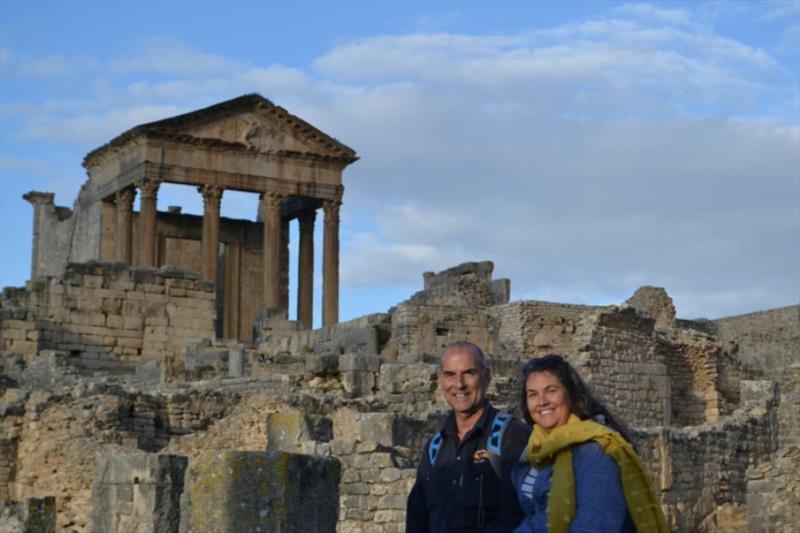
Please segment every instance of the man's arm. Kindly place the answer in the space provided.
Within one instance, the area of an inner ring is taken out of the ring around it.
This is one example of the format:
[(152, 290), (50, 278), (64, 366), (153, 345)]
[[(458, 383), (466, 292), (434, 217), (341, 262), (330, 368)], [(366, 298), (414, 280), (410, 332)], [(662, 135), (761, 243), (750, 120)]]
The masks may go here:
[(420, 458), (420, 462), (417, 471), (417, 478), (407, 500), (406, 519), (406, 533), (429, 533), (429, 522), (425, 489), (425, 481), (430, 467), (427, 452), (430, 442), (427, 442), (423, 448)]
[(497, 522), (491, 531), (504, 532), (510, 532), (522, 522), (523, 515), (516, 492), (511, 481), (511, 473), (514, 465), (519, 459), (528, 442), (530, 430), (524, 422), (514, 418), (509, 424), (504, 433), (501, 446), (502, 497), (502, 504)]

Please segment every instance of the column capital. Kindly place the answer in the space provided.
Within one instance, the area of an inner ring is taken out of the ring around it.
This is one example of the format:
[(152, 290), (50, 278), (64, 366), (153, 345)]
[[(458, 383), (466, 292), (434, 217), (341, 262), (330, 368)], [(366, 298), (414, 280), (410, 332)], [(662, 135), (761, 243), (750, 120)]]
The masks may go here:
[(150, 178), (147, 178), (137, 181), (135, 185), (141, 190), (141, 198), (156, 198), (159, 187), (161, 182), (158, 180)]
[(281, 203), (284, 198), (284, 196), (278, 193), (272, 192), (265, 192), (260, 195), (260, 207), (262, 219), (266, 220), (268, 216), (273, 216), (277, 213), (279, 216), (280, 212)]
[(324, 212), (325, 218), (326, 223), (335, 221), (338, 222), (339, 218), (340, 207), (342, 203), (338, 198), (333, 200), (323, 200), (322, 204)]
[(132, 187), (127, 187), (116, 192), (114, 199), (118, 209), (120, 208), (131, 209), (136, 193), (136, 189)]
[(198, 191), (202, 194), (205, 203), (209, 203), (218, 205), (222, 197), (223, 193), (225, 189), (221, 185), (215, 184), (208, 184), (198, 187)]
[(267, 192), (261, 193), (260, 198), (262, 205), (266, 205), (270, 207), (280, 207), (282, 201), (285, 197), (283, 194), (271, 191)]

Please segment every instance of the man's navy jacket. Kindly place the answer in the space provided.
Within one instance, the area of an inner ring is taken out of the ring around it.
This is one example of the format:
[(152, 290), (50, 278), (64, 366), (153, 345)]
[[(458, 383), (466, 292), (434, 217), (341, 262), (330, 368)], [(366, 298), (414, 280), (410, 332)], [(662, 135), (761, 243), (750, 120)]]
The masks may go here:
[(511, 420), (502, 436), (501, 447), (501, 478), (495, 473), (488, 456), (487, 441), (491, 433), (492, 423), (498, 411), (487, 402), (482, 416), (460, 443), (458, 438), (455, 416), (451, 411), (441, 430), (442, 442), (432, 466), (428, 452), (432, 438), (425, 445), (418, 469), (416, 482), (408, 498), (406, 525), (406, 533), (510, 532), (520, 524), (523, 516), (511, 480), (511, 471), (526, 446), (530, 431), (526, 424), (516, 419)]

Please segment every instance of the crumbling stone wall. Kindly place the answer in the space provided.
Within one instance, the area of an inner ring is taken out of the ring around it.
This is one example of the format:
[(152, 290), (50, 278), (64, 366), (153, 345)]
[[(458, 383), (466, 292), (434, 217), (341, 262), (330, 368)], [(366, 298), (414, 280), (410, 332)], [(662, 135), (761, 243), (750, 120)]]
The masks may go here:
[(659, 347), (665, 354), (672, 405), (675, 406), (672, 412), (672, 424), (680, 426), (698, 425), (708, 421), (715, 421), (720, 415), (721, 394), (718, 389), (720, 381), (717, 365), (722, 356), (721, 346), (713, 339), (706, 335), (696, 332), (683, 330), (676, 333), (674, 338), (669, 342), (660, 341)]
[(800, 441), (800, 390), (800, 305), (796, 305), (772, 310), (715, 320), (710, 323), (710, 328), (720, 340), (731, 358), (743, 364), (742, 373), (752, 379), (762, 377), (777, 381), (780, 389), (780, 404), (778, 408), (778, 415), (780, 427), (780, 446), (789, 446)]
[(671, 529), (679, 531), (693, 531), (722, 504), (744, 504), (747, 497), (747, 469), (768, 460), (777, 447), (778, 428), (774, 409), (777, 404), (777, 388), (773, 381), (743, 382), (744, 405), (728, 418), (684, 428), (653, 428), (637, 432), (637, 449), (648, 469), (658, 491)]
[(111, 371), (132, 370), (136, 364), (145, 361), (171, 362), (182, 357), (185, 345), (190, 341), (213, 336), (214, 304), (213, 285), (199, 281), (197, 274), (165, 269), (130, 269), (118, 263), (71, 264), (63, 278), (42, 278), (29, 282), (24, 296), (13, 294), (14, 298), (4, 299), (0, 313), (0, 348), (32, 358), (41, 350), (52, 349), (70, 353), (72, 363), (83, 369)]
[(746, 501), (748, 531), (755, 533), (794, 533), (800, 523), (800, 447), (794, 445), (777, 450), (773, 460), (748, 469), (747, 494)]
[(630, 425), (640, 427), (656, 425), (670, 425), (672, 405), (666, 366), (662, 355), (657, 349), (653, 320), (635, 312), (632, 308), (606, 310), (598, 315), (594, 324), (587, 361), (583, 368), (595, 391)]
[(39, 276), (62, 276), (68, 262), (70, 242), (74, 224), (73, 214), (71, 209), (54, 205), (54, 193), (31, 191), (22, 197), (34, 206), (31, 278)]
[(663, 288), (650, 286), (644, 286), (637, 289), (631, 298), (626, 301), (627, 305), (634, 307), (637, 311), (654, 319), (656, 328), (665, 331), (673, 331), (676, 327), (676, 313), (672, 300)]
[(736, 357), (749, 366), (766, 371), (773, 368), (784, 368), (798, 362), (798, 345), (800, 345), (800, 304), (777, 309), (724, 318), (712, 321), (711, 326), (713, 332), (724, 345), (731, 344), (737, 346)]
[[(681, 530), (712, 531), (747, 521), (747, 469), (779, 460), (770, 453), (797, 431), (796, 405), (800, 372), (796, 367), (782, 368), (781, 383), (744, 381), (752, 375), (713, 334), (711, 323), (676, 321), (675, 328), (659, 327), (647, 309), (611, 306), (597, 307), (498, 300), (487, 268), (478, 263), (455, 269), (445, 276), (427, 276), (426, 289), (391, 311), (306, 333), (284, 318), (267, 317), (259, 344), (209, 339), (188, 343), (185, 357), (160, 361), (128, 362), (129, 374), (86, 376), (70, 365), (70, 351), (39, 350), (35, 357), (3, 356), (0, 407), (7, 468), (0, 464), (8, 494), (14, 499), (55, 495), (61, 531), (86, 531), (92, 510), (90, 486), (95, 453), (111, 450), (158, 451), (194, 459), (210, 451), (281, 449), (333, 457), (341, 461), (339, 531), (403, 531), (405, 501), (424, 441), (435, 432), (448, 408), (436, 390), (436, 361), (447, 339), (434, 329), (441, 325), (484, 344), (494, 372), (488, 398), (500, 408), (517, 407), (520, 363), (531, 357), (559, 351), (578, 367), (608, 404), (637, 430), (639, 449), (655, 480), (672, 525)], [(39, 325), (30, 308), (32, 291), (8, 291), (2, 307), (20, 314), (22, 324)], [(169, 279), (194, 279), (146, 270), (162, 277), (166, 307), (173, 296)], [(144, 299), (152, 287), (143, 285), (134, 289)], [(402, 327), (416, 322), (400, 344)]]
[(491, 329), (488, 311), (489, 307), (508, 303), (510, 282), (506, 279), (492, 280), (493, 263), (487, 262), (466, 263), (436, 274), (428, 272), (423, 275), (424, 289), (414, 294), (410, 299), (399, 304), (391, 313), (391, 345), (397, 356), (397, 360), (409, 363), (432, 360), (439, 357), (446, 346), (458, 340), (466, 339), (486, 348), (491, 344)]

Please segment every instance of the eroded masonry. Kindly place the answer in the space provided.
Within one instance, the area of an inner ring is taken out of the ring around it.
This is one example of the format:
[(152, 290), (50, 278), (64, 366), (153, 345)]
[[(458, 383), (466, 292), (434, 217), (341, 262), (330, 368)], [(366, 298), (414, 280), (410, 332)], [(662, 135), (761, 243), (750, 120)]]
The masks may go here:
[[(438, 273), (424, 273), (422, 290), (385, 312), (338, 323), (338, 238), (343, 169), (357, 159), (354, 151), (258, 95), (249, 95), (185, 115), (136, 127), (85, 157), (88, 179), (72, 209), (56, 206), (52, 193), (29, 192), (35, 215), (32, 277), (24, 288), (5, 288), (0, 303), (0, 501), (0, 531), (190, 532), (195, 531), (403, 531), (405, 502), (423, 443), (438, 427), (447, 408), (435, 390), (436, 357), (453, 341), (467, 338), (485, 347), (495, 373), (489, 397), (497, 405), (516, 409), (520, 364), (531, 357), (560, 352), (577, 366), (607, 403), (635, 428), (636, 444), (654, 480), (671, 528), (676, 531), (796, 531), (800, 516), (800, 305), (717, 320), (679, 320), (664, 289), (643, 286), (622, 305), (598, 307), (510, 300), (510, 281), (493, 279), (491, 262), (466, 263)], [(196, 185), (205, 202), (203, 217), (158, 210), (156, 193), (162, 182)], [(318, 208), (323, 210), (323, 327), (313, 330), (313, 224)], [(226, 189), (260, 194), (260, 213), (255, 221), (220, 218), (218, 202)], [(297, 218), (299, 226), (296, 320), (288, 320), (288, 223)], [(140, 212), (133, 212), (133, 194), (140, 194)]]

